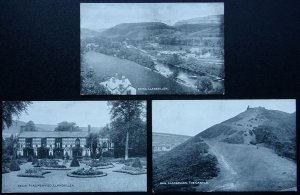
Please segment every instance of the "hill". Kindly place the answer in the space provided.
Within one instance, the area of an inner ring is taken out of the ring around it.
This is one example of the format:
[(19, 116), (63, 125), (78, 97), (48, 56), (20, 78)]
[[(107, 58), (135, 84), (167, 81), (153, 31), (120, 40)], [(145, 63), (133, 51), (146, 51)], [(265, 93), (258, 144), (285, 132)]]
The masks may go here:
[(175, 33), (176, 29), (163, 23), (159, 22), (143, 22), (139, 23), (122, 23), (115, 26), (106, 30), (101, 33), (101, 36), (112, 39), (125, 38), (133, 40), (141, 40), (146, 39), (150, 37), (157, 36), (157, 35)]
[[(208, 151), (208, 146), (200, 137), (194, 137), (189, 139), (185, 142), (179, 145), (170, 151), (162, 155), (158, 158), (153, 158), (153, 188), (155, 192), (168, 191), (189, 191), (193, 190), (193, 185), (190, 184), (190, 182), (204, 182), (218, 175), (219, 169), (217, 166), (218, 162), (216, 157)], [(181, 185), (173, 184), (173, 182), (178, 182), (182, 183)]]
[[(296, 124), (295, 113), (291, 114), (275, 110), (268, 110), (262, 107), (250, 108), (234, 117), (211, 127), (184, 142), (165, 154), (157, 158), (153, 159), (153, 181), (154, 191), (251, 191), (283, 191), (297, 188), (296, 175), (297, 167), (295, 162), (296, 160)], [(181, 182), (189, 181), (206, 181), (197, 185), (192, 185), (188, 182), (184, 185), (166, 185), (175, 181)]]
[(181, 135), (165, 133), (153, 132), (152, 135), (152, 146), (169, 146), (174, 147), (184, 142), (188, 139), (192, 137), (191, 136)]
[(186, 20), (177, 21), (174, 25), (175, 26), (177, 26), (185, 24), (215, 24), (219, 25), (224, 23), (224, 15), (209, 15), (211, 16), (199, 17), (198, 17)]
[(295, 114), (291, 114), (275, 110), (268, 110), (262, 107), (257, 108), (250, 108), (234, 117), (219, 124), (217, 124), (211, 127), (197, 135), (198, 136), (203, 138), (207, 138), (219, 141), (235, 144), (262, 144), (266, 147), (270, 147), (279, 154), (296, 160), (296, 145), (295, 141), (296, 137), (296, 121)]

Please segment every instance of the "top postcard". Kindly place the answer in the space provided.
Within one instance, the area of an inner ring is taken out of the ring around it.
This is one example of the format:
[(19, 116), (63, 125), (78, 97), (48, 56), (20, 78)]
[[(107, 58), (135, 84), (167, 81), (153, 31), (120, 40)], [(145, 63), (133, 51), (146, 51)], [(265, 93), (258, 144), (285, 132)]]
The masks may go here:
[(80, 7), (81, 75), (81, 95), (149, 95), (224, 94), (224, 3), (81, 3)]

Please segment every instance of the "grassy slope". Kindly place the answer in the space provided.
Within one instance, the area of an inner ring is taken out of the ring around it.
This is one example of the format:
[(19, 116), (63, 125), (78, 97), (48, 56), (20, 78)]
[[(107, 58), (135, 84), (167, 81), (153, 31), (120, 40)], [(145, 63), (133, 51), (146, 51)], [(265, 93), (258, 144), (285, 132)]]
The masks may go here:
[(218, 172), (217, 163), (216, 157), (208, 152), (208, 145), (204, 143), (202, 139), (195, 137), (193, 137), (178, 146), (167, 153), (153, 160), (153, 184), (155, 192), (162, 191), (178, 191), (191, 190), (190, 187), (192, 186), (172, 185), (160, 185), (160, 182), (178, 182), (187, 181), (185, 182), (194, 181), (205, 181), (212, 178), (217, 176)]
[(218, 159), (219, 165), (221, 171), (219, 176), (209, 181), (209, 185), (200, 185), (198, 188), (199, 191), (276, 191), (291, 188), (295, 189), (296, 183), (296, 164), (292, 161), (288, 159), (280, 157), (270, 149), (264, 147), (256, 146), (240, 144), (231, 144), (214, 141), (204, 140), (210, 147), (210, 151), (216, 155)]

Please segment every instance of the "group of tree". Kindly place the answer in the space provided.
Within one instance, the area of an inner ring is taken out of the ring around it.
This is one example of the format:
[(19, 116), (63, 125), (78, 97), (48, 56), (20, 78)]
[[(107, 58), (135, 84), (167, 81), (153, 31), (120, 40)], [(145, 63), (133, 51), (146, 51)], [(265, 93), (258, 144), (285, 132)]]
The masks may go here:
[(77, 123), (72, 122), (65, 121), (58, 123), (57, 128), (56, 126), (55, 131), (79, 131), (79, 127), (75, 124)]

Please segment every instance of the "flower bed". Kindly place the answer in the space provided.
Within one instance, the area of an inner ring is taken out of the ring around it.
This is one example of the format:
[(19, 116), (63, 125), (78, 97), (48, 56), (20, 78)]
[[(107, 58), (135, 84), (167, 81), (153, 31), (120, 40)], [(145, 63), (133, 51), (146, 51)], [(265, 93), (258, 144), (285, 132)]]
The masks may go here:
[(98, 160), (93, 160), (89, 163), (87, 163), (88, 166), (93, 167), (97, 167), (97, 169), (101, 169), (112, 168), (115, 166), (110, 162), (108, 161)]
[(135, 167), (124, 165), (121, 169), (115, 170), (113, 171), (115, 172), (128, 173), (126, 174), (136, 175), (145, 174), (147, 173), (147, 169)]
[(50, 159), (41, 159), (43, 160), (39, 160), (34, 167), (41, 167), (45, 170), (72, 170), (68, 168), (64, 165), (59, 165), (57, 161), (58, 160)]
[(91, 168), (87, 169), (81, 168), (79, 169), (78, 169), (74, 171), (68, 173), (67, 176), (72, 177), (84, 178), (99, 177), (106, 176), (107, 174), (101, 171)]
[(24, 173), (21, 173), (16, 176), (23, 177), (29, 177), (44, 178), (44, 176), (43, 175), (48, 173), (52, 173), (49, 171), (45, 171), (41, 168), (29, 168), (31, 169), (26, 169)]

